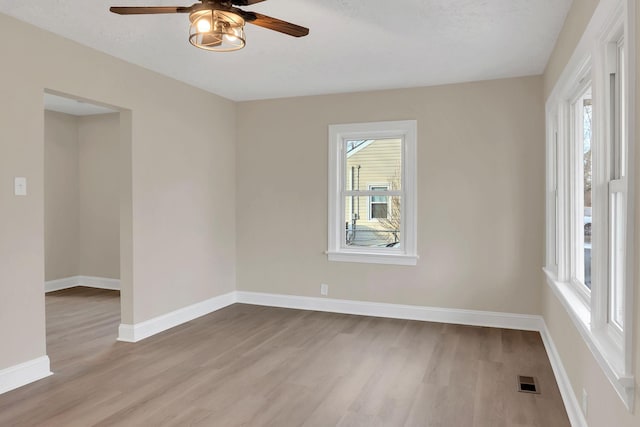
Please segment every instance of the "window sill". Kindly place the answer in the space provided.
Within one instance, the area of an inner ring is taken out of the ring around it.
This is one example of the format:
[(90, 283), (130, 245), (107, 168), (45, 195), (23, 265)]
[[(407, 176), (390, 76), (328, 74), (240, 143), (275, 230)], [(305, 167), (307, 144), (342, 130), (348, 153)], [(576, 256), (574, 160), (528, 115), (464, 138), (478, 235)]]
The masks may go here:
[(329, 261), (365, 263), (381, 264), (404, 265), (415, 266), (419, 257), (413, 255), (399, 254), (381, 253), (361, 251), (327, 251), (326, 253)]
[(555, 273), (543, 267), (548, 284), (565, 309), (598, 363), (629, 411), (632, 411), (635, 395), (635, 376), (624, 373), (624, 354), (603, 331), (595, 331), (591, 329), (591, 316), (590, 309), (569, 283), (559, 281)]

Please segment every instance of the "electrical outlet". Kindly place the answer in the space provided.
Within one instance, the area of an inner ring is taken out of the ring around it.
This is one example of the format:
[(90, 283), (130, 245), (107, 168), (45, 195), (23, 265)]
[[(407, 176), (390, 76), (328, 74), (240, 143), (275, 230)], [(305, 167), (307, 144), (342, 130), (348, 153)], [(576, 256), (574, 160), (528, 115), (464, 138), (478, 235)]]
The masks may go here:
[(582, 410), (585, 417), (587, 416), (588, 404), (588, 395), (586, 389), (583, 388), (582, 391)]
[(328, 295), (329, 287), (327, 284), (321, 284), (321, 295), (326, 296)]

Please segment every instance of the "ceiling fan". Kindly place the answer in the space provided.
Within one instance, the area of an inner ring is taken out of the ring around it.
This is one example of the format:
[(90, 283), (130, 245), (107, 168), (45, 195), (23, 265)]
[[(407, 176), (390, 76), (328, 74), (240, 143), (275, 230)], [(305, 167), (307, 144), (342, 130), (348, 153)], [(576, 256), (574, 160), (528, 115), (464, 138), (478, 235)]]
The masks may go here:
[(246, 43), (244, 28), (246, 22), (296, 37), (303, 37), (309, 33), (309, 29), (304, 27), (258, 13), (242, 10), (235, 6), (246, 6), (261, 2), (266, 0), (198, 0), (201, 1), (190, 6), (154, 6), (132, 7), (110, 7), (111, 12), (122, 15), (188, 13), (190, 22), (189, 33), (189, 40), (191, 44), (199, 48), (214, 51), (231, 51), (243, 48)]

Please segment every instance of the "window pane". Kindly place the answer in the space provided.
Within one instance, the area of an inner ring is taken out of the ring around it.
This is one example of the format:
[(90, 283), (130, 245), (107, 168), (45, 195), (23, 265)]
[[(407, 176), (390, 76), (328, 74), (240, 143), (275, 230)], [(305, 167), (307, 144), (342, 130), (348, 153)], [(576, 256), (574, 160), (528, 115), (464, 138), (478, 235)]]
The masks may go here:
[(617, 93), (618, 103), (617, 107), (618, 113), (618, 140), (616, 144), (617, 148), (615, 155), (618, 165), (616, 173), (616, 178), (621, 178), (627, 175), (626, 167), (627, 168), (627, 153), (626, 118), (626, 87), (625, 64), (624, 45), (620, 45), (618, 48), (618, 60), (619, 60), (617, 73), (618, 75), (618, 88)]
[[(345, 140), (346, 163), (345, 190), (365, 191), (370, 190), (401, 190), (402, 139), (382, 139), (380, 140)], [(384, 182), (385, 186), (379, 186)]]
[[(390, 201), (383, 203), (369, 203), (370, 198), (365, 196), (346, 196), (345, 201), (345, 237), (344, 244), (348, 247), (399, 247), (400, 243), (401, 206), (400, 197), (387, 196)], [(371, 208), (371, 216), (366, 212)]]
[(582, 100), (583, 116), (582, 148), (583, 154), (583, 202), (584, 264), (584, 284), (591, 290), (591, 254), (592, 216), (592, 174), (593, 170), (592, 165), (592, 109), (591, 90), (589, 89)]
[(560, 222), (558, 185), (558, 165), (559, 153), (558, 140), (557, 123), (555, 124), (556, 129), (554, 132), (554, 139), (553, 176), (553, 186), (555, 195), (554, 200), (554, 208), (555, 212), (554, 219), (555, 230), (554, 239), (555, 265), (557, 270), (559, 263), (560, 244), (559, 241), (560, 228), (559, 223)]
[(610, 313), (610, 320), (620, 329), (624, 329), (624, 269), (625, 261), (624, 257), (625, 241), (625, 231), (624, 216), (625, 210), (624, 201), (624, 197), (622, 193), (612, 193), (610, 196), (610, 213), (611, 221), (610, 228), (611, 240), (610, 293), (609, 297), (610, 303), (609, 311)]
[(572, 172), (572, 237), (574, 249), (572, 259), (572, 277), (584, 285), (587, 289), (591, 290), (592, 220), (592, 125), (592, 112), (591, 89), (589, 86), (572, 105), (572, 115), (574, 119), (574, 125), (571, 137), (573, 165)]

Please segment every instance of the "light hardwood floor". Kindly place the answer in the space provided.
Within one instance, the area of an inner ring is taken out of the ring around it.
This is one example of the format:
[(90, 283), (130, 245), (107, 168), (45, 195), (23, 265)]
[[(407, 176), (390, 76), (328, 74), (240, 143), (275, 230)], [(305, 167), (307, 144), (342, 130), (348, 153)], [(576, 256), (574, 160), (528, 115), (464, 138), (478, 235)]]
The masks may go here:
[[(570, 426), (539, 333), (282, 309), (236, 304), (135, 344), (115, 342), (119, 316), (118, 292), (78, 288), (47, 294), (47, 347), (55, 375), (0, 396), (0, 426), (188, 426), (265, 426), (434, 426), (453, 427)], [(542, 393), (538, 395), (516, 392), (516, 375), (536, 375)]]

